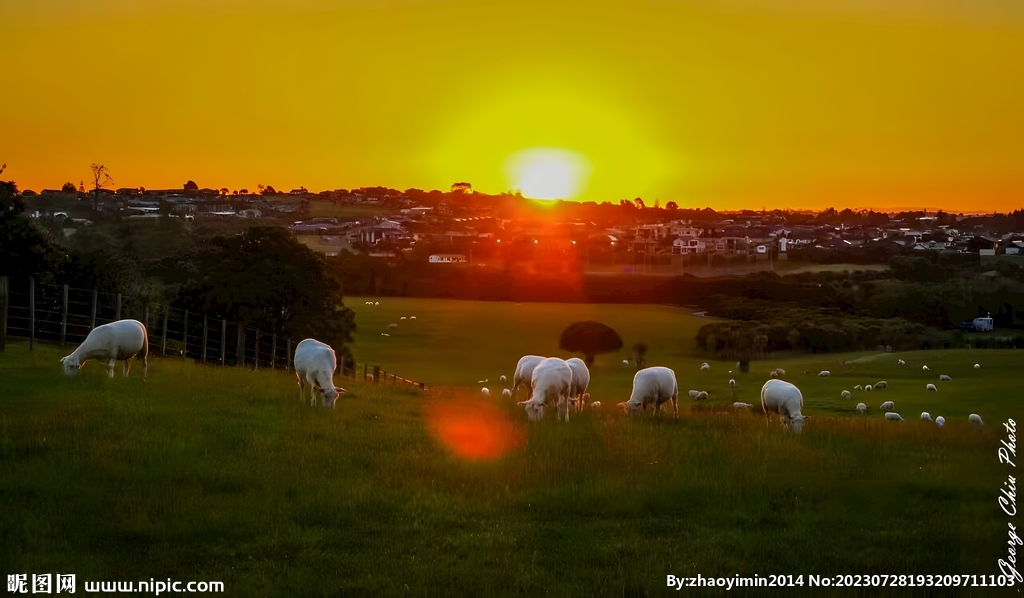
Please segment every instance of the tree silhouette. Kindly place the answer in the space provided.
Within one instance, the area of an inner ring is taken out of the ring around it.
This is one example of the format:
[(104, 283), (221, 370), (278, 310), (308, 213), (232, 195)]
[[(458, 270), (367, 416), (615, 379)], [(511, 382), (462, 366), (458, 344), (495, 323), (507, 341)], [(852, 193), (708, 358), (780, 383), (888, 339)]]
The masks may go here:
[(199, 189), (198, 185), (194, 182), (194, 181), (190, 180), (186, 182), (184, 186), (184, 190), (188, 190), (195, 191)]
[(91, 167), (93, 173), (94, 183), (94, 191), (93, 208), (94, 210), (98, 209), (99, 190), (108, 185), (113, 184), (114, 180), (110, 175), (105, 165), (93, 163)]
[(678, 209), (678, 205), (675, 201), (670, 201), (666, 203), (665, 208), (670, 211), (674, 211)]
[(575, 353), (583, 353), (585, 357), (584, 361), (588, 366), (592, 365), (597, 354), (612, 352), (619, 350), (623, 345), (623, 341), (615, 330), (601, 323), (594, 321), (582, 321), (571, 324), (561, 334), (559, 342), (560, 349)]
[(63, 192), (74, 193), (76, 192), (76, 188), (74, 184), (70, 182), (67, 182), (62, 186), (61, 191)]

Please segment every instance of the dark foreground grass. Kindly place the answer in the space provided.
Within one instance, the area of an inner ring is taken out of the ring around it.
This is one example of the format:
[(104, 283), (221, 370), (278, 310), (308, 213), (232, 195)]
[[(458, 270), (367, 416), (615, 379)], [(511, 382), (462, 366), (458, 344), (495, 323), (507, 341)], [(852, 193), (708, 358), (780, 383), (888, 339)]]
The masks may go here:
[[(82, 580), (223, 580), (228, 596), (449, 595), (635, 596), (667, 593), (666, 575), (691, 576), (847, 574), (997, 574), (996, 559), (1005, 557), (1007, 518), (995, 503), (1007, 469), (995, 459), (1003, 429), (995, 420), (982, 430), (954, 421), (941, 430), (931, 425), (823, 417), (793, 437), (755, 416), (684, 412), (678, 424), (665, 417), (626, 418), (609, 410), (585, 413), (564, 425), (549, 419), (529, 426), (521, 410), (502, 400), (442, 389), (427, 395), (360, 384), (349, 389), (332, 412), (299, 404), (293, 375), (202, 367), (175, 360), (152, 360), (149, 379), (106, 379), (102, 367), (92, 364), (73, 380), (58, 375), (58, 350), (14, 344), (0, 359), (0, 574), (70, 572)], [(465, 439), (512, 427), (511, 451), (493, 461), (462, 459), (431, 432), (424, 407), (460, 400), (493, 407), (480, 413)], [(993, 589), (808, 589), (802, 595), (885, 595), (990, 596), (1007, 594)], [(792, 595), (793, 589), (733, 590), (729, 595)], [(724, 589), (682, 592), (726, 595)]]

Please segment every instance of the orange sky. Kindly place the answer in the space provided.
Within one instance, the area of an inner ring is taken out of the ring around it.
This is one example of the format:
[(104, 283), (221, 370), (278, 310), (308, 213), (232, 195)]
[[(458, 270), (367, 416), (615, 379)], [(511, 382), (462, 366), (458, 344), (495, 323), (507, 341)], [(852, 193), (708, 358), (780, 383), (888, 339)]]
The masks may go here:
[(5, 0), (0, 5), (0, 44), (5, 92), (0, 97), (0, 159), (21, 188), (43, 189), (88, 179), (90, 162), (107, 164), (118, 186), (179, 187), (189, 178), (206, 187), (255, 188), (258, 183), (315, 190), (377, 185), (445, 189), (454, 181), (470, 181), (477, 190), (496, 193), (516, 187), (505, 166), (509, 156), (531, 147), (563, 149), (586, 157), (590, 175), (575, 198), (600, 201), (634, 197), (718, 208), (941, 207), (955, 211), (1008, 210), (1024, 207), (1024, 3), (1014, 0), (708, 0), (609, 1), (223, 0)]

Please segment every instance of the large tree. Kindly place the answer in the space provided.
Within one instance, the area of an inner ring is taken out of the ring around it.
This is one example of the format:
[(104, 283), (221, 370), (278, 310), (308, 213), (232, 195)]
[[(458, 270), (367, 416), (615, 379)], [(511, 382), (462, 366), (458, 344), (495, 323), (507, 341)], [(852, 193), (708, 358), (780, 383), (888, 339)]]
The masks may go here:
[(25, 206), (18, 194), (17, 185), (12, 181), (6, 182), (0, 181), (0, 262), (0, 275), (19, 277), (34, 276), (50, 283), (58, 276), (67, 258), (66, 254), (57, 244), (54, 239), (24, 212)]
[(593, 321), (580, 321), (572, 324), (565, 329), (560, 336), (559, 345), (560, 349), (575, 353), (583, 353), (585, 362), (588, 366), (592, 365), (597, 354), (612, 352), (622, 349), (623, 341), (615, 330), (601, 323)]
[(355, 328), (354, 313), (343, 305), (341, 290), (335, 280), (328, 275), (324, 259), (304, 245), (295, 240), (287, 230), (277, 227), (252, 227), (234, 237), (216, 237), (196, 258), (194, 278), (182, 293), (183, 303), (207, 313), (217, 313), (230, 320), (243, 322), (262, 331), (299, 340), (310, 336), (331, 344), (340, 354), (349, 354), (347, 346)]

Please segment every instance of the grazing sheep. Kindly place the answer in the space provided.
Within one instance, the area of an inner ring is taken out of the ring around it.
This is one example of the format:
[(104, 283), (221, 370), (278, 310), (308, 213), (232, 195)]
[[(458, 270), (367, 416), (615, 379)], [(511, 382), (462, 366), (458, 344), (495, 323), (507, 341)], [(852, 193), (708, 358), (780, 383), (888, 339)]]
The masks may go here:
[(780, 367), (781, 368), (776, 368), (774, 371), (781, 377), (786, 375), (786, 373), (784, 369)]
[(767, 423), (770, 421), (769, 414), (773, 412), (778, 414), (784, 429), (798, 433), (802, 432), (802, 424), (809, 416), (802, 415), (803, 400), (801, 392), (795, 385), (781, 380), (768, 380), (761, 389), (761, 400)]
[(507, 381), (507, 377), (505, 375), (501, 375), (499, 378), (499, 382), (503, 383)]
[(886, 389), (887, 387), (887, 381), (880, 381), (876, 383), (875, 382), (874, 387), (876, 389)]
[(699, 395), (701, 391), (691, 389), (691, 390), (688, 391), (688, 396), (692, 399), (696, 399)]
[(347, 392), (342, 388), (335, 387), (333, 383), (333, 374), (337, 368), (337, 361), (336, 354), (331, 346), (311, 338), (306, 338), (296, 346), (293, 362), (300, 389), (300, 400), (304, 400), (304, 383), (309, 383), (311, 394), (311, 406), (316, 406), (316, 390), (320, 391), (323, 407), (334, 408), (338, 395)]
[(590, 379), (590, 373), (584, 361), (578, 358), (571, 358), (566, 361), (572, 371), (573, 378), (569, 393), (569, 397), (575, 405), (576, 411), (578, 413), (583, 411), (585, 403), (582, 398), (589, 385)]
[(376, 306), (378, 306), (381, 304), (378, 302), (374, 302), (375, 307)]
[(486, 396), (490, 396), (490, 392), (488, 388), (487, 387), (483, 387), (481, 390), (482, 394), (483, 394)]
[(981, 368), (980, 364), (977, 363), (973, 365), (974, 369), (979, 369)]
[(666, 367), (654, 366), (639, 371), (634, 375), (633, 387), (630, 398), (627, 402), (617, 404), (629, 415), (637, 414), (641, 408), (646, 409), (647, 404), (654, 403), (654, 414), (658, 414), (661, 404), (667, 401), (671, 401), (675, 419), (678, 420), (678, 387), (674, 371)]
[(401, 318), (400, 316), (400, 320), (406, 320), (407, 318), (406, 316), (402, 316)]
[(920, 416), (920, 419), (926, 421), (933, 421), (929, 413), (927, 412), (922, 412)]
[(532, 385), (531, 387), (532, 374), (537, 365), (542, 362), (545, 358), (537, 355), (527, 355), (520, 358), (517, 364), (513, 377), (512, 392), (515, 393), (524, 382), (530, 390), (528, 392), (528, 399), (532, 397)]
[(926, 390), (931, 391), (937, 392), (937, 387), (933, 384), (930, 383), (926, 385)]
[(826, 370), (822, 370), (824, 371), (820, 371), (818, 375), (820, 377), (829, 377), (830, 375), (830, 371)]
[(779, 376), (777, 372), (773, 371), (769, 374), (770, 379), (778, 379)]
[(414, 320), (418, 318), (415, 316), (410, 316), (409, 319)]
[(868, 408), (864, 403), (858, 403), (856, 407), (856, 410), (860, 412), (862, 414), (866, 413), (866, 412)]
[(734, 379), (730, 379), (728, 382), (729, 386), (734, 389), (736, 388), (737, 384), (735, 380)]
[(696, 400), (707, 400), (709, 397), (709, 393), (705, 391), (702, 391), (697, 395)]
[(704, 362), (700, 367), (700, 371), (705, 371), (710, 369), (710, 365), (706, 362)]
[(842, 398), (847, 399), (851, 399), (852, 396), (849, 390), (843, 390), (841, 393)]
[(894, 402), (892, 401), (885, 401), (880, 405), (879, 409), (883, 411), (892, 411), (894, 408)]
[(737, 409), (750, 409), (754, 406), (753, 405), (743, 402), (734, 402), (733, 407)]
[(898, 365), (904, 365), (907, 363), (902, 359), (898, 359), (897, 364)]
[(944, 426), (945, 422), (945, 418), (943, 416), (939, 416), (935, 418), (935, 422), (938, 427), (940, 427)]
[(940, 374), (939, 379), (939, 381), (952, 381), (952, 378), (949, 376), (944, 374)]
[(60, 360), (65, 375), (73, 375), (91, 359), (104, 360), (107, 364), (108, 376), (113, 379), (116, 360), (123, 360), (123, 376), (128, 376), (131, 360), (135, 357), (140, 357), (143, 365), (143, 379), (148, 373), (148, 335), (145, 327), (141, 322), (131, 319), (125, 319), (98, 326), (90, 331), (85, 340), (70, 354)]
[(905, 421), (898, 413), (892, 412), (887, 412), (884, 416), (886, 421)]
[(556, 406), (558, 411), (558, 419), (568, 421), (569, 413), (569, 394), (573, 379), (572, 369), (565, 361), (559, 358), (552, 357), (542, 359), (531, 371), (530, 382), (532, 391), (529, 400), (517, 403), (524, 407), (530, 420), (537, 420), (542, 418), (545, 405), (552, 404)]
[(381, 335), (386, 337), (390, 337), (391, 335), (387, 333), (381, 333)]
[(601, 407), (601, 402), (599, 401), (594, 401), (589, 404), (590, 408), (595, 409)]
[(873, 390), (873, 386), (871, 385), (867, 385), (864, 387), (864, 391), (869, 392), (870, 392)]
[(983, 422), (981, 417), (977, 414), (970, 414), (969, 417), (969, 421), (972, 423), (979, 425), (984, 425), (984, 422)]
[(502, 390), (502, 396), (505, 397), (511, 397), (512, 393), (510, 389), (506, 388)]
[(858, 384), (859, 385), (853, 386), (854, 390), (863, 390), (863, 388), (862, 386)]
[(928, 371), (929, 369), (927, 365), (923, 365), (922, 368), (923, 371)]
[(629, 360), (627, 359), (623, 359), (622, 362), (623, 365), (627, 365), (629, 364)]
[(485, 380), (481, 380), (477, 381), (477, 384), (483, 384), (489, 382), (489, 379), (483, 379)]

